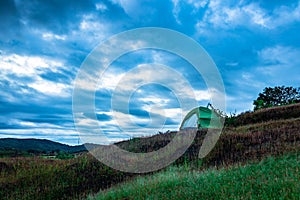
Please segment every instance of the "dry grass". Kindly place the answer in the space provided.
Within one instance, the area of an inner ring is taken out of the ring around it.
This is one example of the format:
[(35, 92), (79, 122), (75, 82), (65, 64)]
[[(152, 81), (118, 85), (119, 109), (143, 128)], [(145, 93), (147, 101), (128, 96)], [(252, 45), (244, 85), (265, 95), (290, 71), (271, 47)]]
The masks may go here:
[[(0, 158), (0, 195), (1, 199), (77, 199), (85, 197), (89, 193), (97, 192), (100, 189), (105, 189), (129, 179), (137, 175), (117, 171), (102, 164), (91, 156), (87, 154), (74, 159), (66, 160), (53, 160), (36, 157), (24, 158)], [(300, 152), (300, 104), (271, 109), (267, 109), (252, 113), (247, 113), (238, 117), (238, 127), (230, 126), (226, 127), (217, 144), (205, 159), (202, 160), (199, 166), (202, 170), (212, 166), (228, 166), (238, 163), (246, 163), (250, 160), (260, 160), (270, 155), (280, 155), (292, 152)], [(148, 152), (156, 150), (168, 144), (176, 134), (176, 131), (164, 134), (160, 134), (147, 138), (137, 138), (128, 141), (117, 143), (121, 148), (136, 152)], [(194, 142), (188, 149), (183, 156), (176, 161), (177, 165), (198, 163), (198, 153), (207, 130), (202, 130), (197, 132)]]
[(263, 122), (279, 120), (286, 119), (299, 118), (300, 116), (300, 103), (296, 103), (298, 104), (293, 104), (285, 106), (274, 107), (270, 108), (262, 109), (252, 112), (247, 112), (231, 118), (230, 123), (227, 125), (231, 127), (244, 126), (242, 125), (261, 123)]

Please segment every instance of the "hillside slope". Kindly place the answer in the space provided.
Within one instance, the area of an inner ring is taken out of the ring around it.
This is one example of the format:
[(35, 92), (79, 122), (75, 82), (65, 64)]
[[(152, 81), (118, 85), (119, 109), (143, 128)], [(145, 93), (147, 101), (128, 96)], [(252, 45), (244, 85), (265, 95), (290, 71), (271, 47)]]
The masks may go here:
[(276, 158), (270, 157), (258, 163), (249, 164), (245, 166), (235, 166), (218, 170), (214, 169), (210, 169), (205, 171), (197, 171), (182, 167), (172, 167), (166, 170), (150, 176), (140, 177), (134, 180), (100, 192), (96, 195), (90, 196), (90, 199), (100, 200), (111, 199), (178, 199), (186, 200), (189, 199), (278, 199), (300, 199), (299, 191), (300, 187), (300, 174), (298, 173), (300, 162), (300, 156), (293, 154)]
[[(236, 124), (224, 127), (223, 131), (215, 147), (203, 161), (206, 166), (229, 164), (251, 160), (260, 159), (269, 155), (280, 155), (289, 152), (300, 151), (300, 104), (292, 104), (294, 105), (283, 106), (274, 108), (262, 109), (258, 111), (244, 113), (235, 117)], [(160, 134), (144, 138), (135, 138), (131, 140), (117, 143), (118, 146), (124, 149), (134, 152), (149, 152), (157, 150), (170, 142), (177, 132), (169, 132), (165, 134)], [(181, 163), (186, 159), (193, 160), (198, 159), (198, 153), (208, 129), (204, 129), (197, 132), (194, 142), (182, 157), (176, 162)]]
[[(197, 132), (194, 142), (189, 148), (183, 156), (176, 161), (177, 167), (173, 166), (155, 174), (143, 177), (139, 177), (132, 181), (130, 181), (100, 192), (96, 195), (90, 196), (90, 199), (299, 199), (299, 178), (300, 126), (300, 104), (285, 106), (275, 108), (263, 109), (256, 112), (250, 112), (244, 113), (234, 118), (234, 124), (225, 127), (214, 149), (203, 159), (199, 163), (198, 153), (207, 131), (204, 129)], [(150, 152), (158, 149), (168, 144), (177, 132), (168, 132), (170, 133), (156, 135), (146, 138), (136, 138), (132, 140), (120, 142), (116, 144), (125, 149), (136, 152)]]
[(296, 103), (298, 104), (290, 104), (290, 105), (274, 107), (262, 109), (252, 112), (246, 112), (236, 116), (232, 116), (228, 125), (228, 126), (233, 127), (241, 126), (251, 124), (261, 123), (271, 121), (281, 120), (288, 119), (299, 118), (300, 116), (300, 103)]
[[(156, 200), (155, 194), (165, 195), (164, 191), (172, 191), (167, 197), (177, 197), (177, 192), (185, 199), (192, 199), (194, 194), (205, 193), (207, 187), (214, 190), (207, 195), (217, 195), (215, 199), (219, 199), (220, 190), (224, 196), (240, 192), (244, 195), (250, 195), (258, 199), (264, 199), (268, 197), (278, 199), (292, 198), (296, 196), (254, 196), (258, 190), (262, 194), (268, 194), (272, 192), (277, 195), (279, 191), (287, 195), (293, 195), (295, 191), (299, 191), (299, 175), (300, 129), (300, 113), (289, 118), (279, 118), (275, 120), (271, 117), (264, 121), (257, 121), (251, 124), (243, 123), (237, 126), (229, 126), (225, 128), (218, 142), (212, 151), (202, 160), (198, 160), (198, 152), (207, 130), (198, 131), (193, 143), (182, 157), (177, 160), (172, 167), (176, 168), (176, 173), (167, 175), (165, 179), (158, 179), (155, 172), (147, 174), (132, 174), (118, 171), (108, 167), (98, 161), (88, 153), (82, 154), (76, 158), (67, 160), (56, 160), (37, 157), (30, 157), (0, 158), (0, 172), (2, 167), (2, 173), (0, 173), (0, 186), (5, 189), (0, 190), (0, 196), (4, 199), (82, 199), (88, 194), (97, 192), (101, 189), (106, 189), (132, 179), (137, 176), (145, 176), (150, 178), (145, 181), (141, 180), (142, 186), (137, 186), (133, 192), (127, 184), (121, 186), (131, 194), (122, 199), (130, 199), (151, 193)], [(122, 148), (135, 152), (149, 152), (161, 148), (169, 143), (174, 137), (177, 132), (169, 132), (164, 134), (160, 134), (145, 138), (135, 138), (131, 140), (116, 143)], [(258, 163), (271, 155), (271, 161), (266, 164), (251, 165), (250, 167), (241, 167), (238, 171), (248, 169), (241, 174), (237, 172), (228, 172), (227, 168), (234, 166), (239, 166), (253, 162)], [(287, 107), (278, 107), (276, 113), (289, 114)], [(221, 171), (215, 170), (210, 175), (210, 168), (221, 169)], [(242, 196), (246, 199), (252, 199), (248, 196)], [(172, 177), (181, 179), (173, 181)], [(198, 189), (194, 184), (199, 184)], [(255, 113), (249, 113), (248, 117)], [(297, 178), (296, 182), (291, 178)], [(109, 198), (111, 194), (104, 196)], [(200, 184), (203, 180), (204, 186)], [(239, 197), (234, 195), (234, 199)], [(262, 109), (261, 113), (265, 113)], [(179, 166), (178, 170), (175, 166)]]

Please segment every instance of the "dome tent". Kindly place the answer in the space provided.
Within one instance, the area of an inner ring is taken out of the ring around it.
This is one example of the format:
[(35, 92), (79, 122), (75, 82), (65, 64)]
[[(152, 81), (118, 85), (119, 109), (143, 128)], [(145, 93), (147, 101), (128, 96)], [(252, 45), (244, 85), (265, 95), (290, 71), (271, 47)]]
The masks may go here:
[(223, 122), (222, 118), (223, 118), (214, 108), (210, 109), (207, 107), (203, 107), (201, 106), (193, 109), (186, 115), (181, 124), (180, 129), (181, 130), (189, 128), (194, 128), (198, 129), (205, 128), (213, 128), (217, 129), (218, 128), (222, 128), (223, 125), (222, 120)]

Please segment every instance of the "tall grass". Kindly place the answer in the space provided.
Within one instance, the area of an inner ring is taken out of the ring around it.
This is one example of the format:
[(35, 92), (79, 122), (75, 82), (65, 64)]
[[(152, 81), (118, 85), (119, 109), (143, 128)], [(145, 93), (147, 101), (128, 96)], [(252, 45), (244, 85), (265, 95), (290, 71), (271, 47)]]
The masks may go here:
[[(295, 199), (300, 198), (295, 191), (300, 191), (299, 184), (299, 157), (296, 152), (300, 152), (300, 118), (299, 114), (300, 108), (300, 104), (296, 105), (262, 111), (243, 115), (237, 127), (231, 126), (226, 127), (224, 131), (213, 150), (202, 160), (197, 160), (199, 150), (206, 132), (205, 130), (198, 131), (194, 141), (182, 157), (177, 160), (175, 164), (179, 166), (170, 168), (165, 172), (139, 179), (132, 183), (121, 186), (111, 191), (105, 191), (104, 197), (99, 194), (99, 199), (108, 198), (141, 199), (145, 198), (154, 199), (193, 199), (197, 198), (210, 199), (228, 198), (235, 199), (263, 199), (267, 198), (280, 199)], [(87, 194), (94, 193), (125, 181), (131, 180), (136, 174), (124, 173), (110, 168), (99, 162), (88, 154), (68, 160), (56, 160), (34, 157), (0, 158), (0, 199), (77, 199), (84, 198)], [(177, 132), (164, 133), (145, 138), (141, 138), (117, 143), (119, 147), (135, 152), (150, 152), (161, 148), (169, 143)], [(224, 168), (219, 171), (210, 169), (206, 172), (198, 172), (213, 166), (224, 167), (248, 162), (252, 160), (259, 161), (270, 155), (277, 156), (294, 152), (293, 156), (280, 157), (280, 159), (270, 158), (266, 161), (244, 167)], [(256, 122), (251, 121), (253, 116)], [(192, 172), (189, 168), (195, 169)]]
[(300, 175), (299, 170), (300, 162), (298, 153), (278, 158), (270, 157), (258, 163), (254, 163), (243, 166), (236, 166), (228, 168), (224, 168), (219, 170), (211, 169), (204, 171), (190, 171), (182, 167), (172, 167), (162, 172), (149, 176), (137, 178), (133, 181), (122, 184), (108, 190), (101, 191), (96, 195), (88, 197), (94, 199), (100, 200), (105, 199), (191, 199), (300, 199)]
[(101, 189), (107, 188), (116, 183), (123, 181), (126, 177), (130, 177), (130, 174), (125, 175), (121, 172), (112, 169), (102, 164), (87, 154), (76, 159), (66, 160), (54, 160), (35, 157), (23, 158), (25, 157), (11, 158), (4, 158), (0, 159), (0, 199), (71, 199), (81, 199), (89, 193), (98, 191)]
[(284, 106), (272, 107), (271, 108), (259, 109), (260, 110), (250, 112), (250, 111), (237, 115), (238, 116), (234, 115), (226, 119), (225, 124), (226, 126), (235, 127), (240, 126), (265, 122), (270, 121), (287, 119), (298, 118), (300, 117), (300, 103), (296, 103), (298, 104), (293, 104)]

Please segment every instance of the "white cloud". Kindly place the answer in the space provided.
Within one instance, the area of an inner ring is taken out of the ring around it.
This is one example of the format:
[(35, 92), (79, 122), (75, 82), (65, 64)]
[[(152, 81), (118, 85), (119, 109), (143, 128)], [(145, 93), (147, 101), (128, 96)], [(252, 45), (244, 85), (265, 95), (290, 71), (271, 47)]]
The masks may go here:
[(290, 65), (288, 66), (296, 65), (300, 64), (300, 58), (299, 60), (300, 50), (293, 47), (277, 45), (273, 47), (267, 47), (258, 52), (258, 55), (260, 59), (263, 63), (269, 63), (283, 65)]
[(179, 63), (177, 62), (181, 60), (180, 59), (177, 55), (171, 54), (171, 53), (167, 51), (149, 50), (146, 52), (144, 52), (144, 55), (145, 57), (150, 55), (153, 63), (157, 63), (162, 64), (169, 66), (173, 66), (174, 64), (172, 63)]
[(193, 13), (195, 14), (199, 9), (203, 8), (208, 4), (208, 0), (176, 0), (172, 0), (173, 6), (172, 12), (175, 19), (178, 24), (182, 24), (180, 19), (179, 15), (181, 11), (181, 6), (182, 8), (183, 4), (187, 4), (193, 7)]
[(83, 117), (79, 119), (77, 123), (78, 128), (79, 127), (83, 127), (87, 129), (92, 129), (90, 130), (96, 129), (99, 125), (99, 121), (97, 120), (85, 117)]
[(272, 29), (281, 27), (296, 22), (300, 22), (300, 1), (299, 1), (297, 6), (291, 6), (289, 7), (285, 6), (281, 6), (275, 9), (271, 16), (270, 15), (270, 19), (268, 22), (268, 27)]
[(67, 84), (62, 83), (58, 83), (51, 81), (46, 80), (41, 78), (36, 78), (38, 79), (34, 82), (27, 85), (32, 88), (33, 88), (41, 93), (48, 95), (65, 97), (71, 96), (70, 95), (71, 86)]
[(94, 20), (93, 16), (89, 15), (85, 15), (83, 18), (83, 19), (80, 23), (80, 29), (84, 31), (94, 31), (98, 29), (98, 30), (104, 27), (103, 26), (101, 23), (100, 23)]
[(181, 24), (181, 22), (179, 18), (180, 9), (179, 0), (172, 0), (173, 5), (173, 9), (172, 11), (176, 21), (178, 24)]
[[(300, 61), (299, 57), (300, 53), (300, 50), (294, 47), (286, 46), (274, 45), (276, 46), (267, 47), (257, 52), (258, 58), (258, 62), (255, 66), (249, 67), (241, 72), (236, 76), (241, 77), (233, 81), (235, 82), (236, 88), (240, 88), (240, 91), (235, 95), (236, 101), (229, 101), (228, 105), (229, 104), (232, 108), (234, 102), (240, 102), (241, 105), (235, 105), (238, 111), (242, 111), (246, 109), (246, 106), (243, 109), (243, 105), (247, 105), (248, 105), (248, 109), (252, 109), (252, 104), (253, 100), (257, 97), (256, 95), (264, 89), (262, 88), (283, 85), (289, 85), (298, 87), (298, 85), (294, 85), (295, 83), (300, 81), (299, 75), (300, 73), (300, 67), (299, 69)], [(242, 97), (239, 93), (245, 93)]]
[(206, 0), (187, 0), (187, 3), (192, 5), (197, 9), (205, 7), (208, 3), (210, 1)]
[(278, 46), (269, 47), (265, 48), (258, 52), (258, 56), (260, 60), (259, 66), (256, 67), (257, 73), (265, 76), (272, 77), (272, 81), (269, 81), (273, 84), (277, 82), (277, 84), (290, 84), (290, 81), (300, 80), (299, 76), (300, 72), (300, 67), (299, 69), (300, 61), (299, 57), (300, 53), (300, 49), (294, 48), (295, 47), (284, 46), (276, 45)]
[(212, 96), (212, 94), (207, 90), (194, 90), (195, 96), (197, 101), (210, 100)]
[(168, 99), (156, 96), (151, 96), (147, 97), (139, 98), (140, 101), (146, 102), (150, 102), (155, 104), (166, 105), (171, 101)]
[[(180, 99), (184, 101), (194, 99), (195, 101), (199, 101), (208, 100), (212, 97), (212, 93), (208, 90), (201, 90), (193, 88), (189, 83), (189, 81), (173, 69), (164, 67), (157, 66), (157, 64), (142, 64), (131, 70), (132, 71), (118, 73), (118, 70), (109, 70), (104, 73), (101, 79), (98, 89), (101, 90), (109, 90), (116, 95), (120, 95), (124, 93), (131, 93), (135, 92), (139, 93), (143, 93), (143, 90), (140, 89), (141, 86), (147, 84), (157, 84), (163, 86), (167, 88)], [(162, 105), (168, 105), (169, 100), (159, 96), (148, 96), (138, 99), (145, 102), (146, 101)], [(123, 102), (123, 99), (118, 100)], [(170, 78), (170, 73), (172, 75)]]
[[(110, 90), (116, 95), (112, 105), (112, 109), (117, 111), (106, 112), (105, 114), (111, 116), (113, 120), (101, 122), (103, 128), (109, 131), (118, 131), (117, 128), (119, 125), (125, 135), (134, 135), (143, 133), (145, 135), (150, 135), (156, 133), (157, 131), (176, 130), (180, 124), (183, 116), (192, 108), (196, 106), (191, 104), (189, 108), (186, 107), (182, 108), (177, 105), (170, 105), (170, 102), (175, 100), (168, 98), (172, 96), (162, 96), (162, 94), (152, 94), (156, 91), (152, 91), (150, 94), (142, 88), (140, 86), (153, 83), (161, 85), (170, 89), (177, 97), (181, 97), (183, 101), (190, 102), (193, 98), (195, 102), (199, 101), (208, 100), (215, 95), (218, 95), (217, 91), (213, 90), (202, 90), (189, 88), (188, 80), (186, 79), (173, 69), (164, 67), (156, 64), (141, 64), (134, 68), (130, 71), (126, 72), (108, 69), (101, 78), (102, 80), (99, 85), (100, 93), (102, 89)], [(129, 99), (124, 99), (124, 94), (133, 94), (135, 91), (138, 95), (137, 102), (140, 102), (137, 109), (143, 110), (149, 113), (150, 118), (141, 117), (122, 112), (120, 112), (118, 106), (122, 105), (120, 109), (128, 106)], [(177, 123), (177, 125), (164, 125), (164, 122), (168, 117)], [(148, 124), (149, 127), (144, 127), (136, 126), (136, 124)], [(116, 92), (116, 86), (118, 86), (118, 90)], [(116, 104), (118, 108), (114, 107)]]
[(137, 116), (131, 114), (115, 111), (108, 112), (95, 112), (98, 114), (103, 114), (107, 115), (111, 117), (111, 119), (106, 121), (100, 121), (88, 118), (83, 118), (78, 121), (78, 125), (85, 129), (91, 130), (87, 132), (93, 133), (94, 130), (99, 130), (94, 133), (96, 137), (101, 135), (98, 134), (100, 129), (105, 135), (107, 139), (102, 138), (102, 142), (111, 142), (111, 140), (116, 141), (114, 138), (117, 136), (124, 140), (124, 139), (136, 136), (141, 136), (150, 135), (156, 133), (155, 128), (151, 127), (143, 127), (138, 124), (147, 124), (151, 123), (151, 119), (146, 118)]
[(98, 89), (102, 90), (100, 89), (114, 90), (118, 84), (119, 82), (125, 74), (126, 73), (120, 73), (116, 71), (112, 71), (105, 73), (104, 76), (101, 76), (100, 79), (97, 89)]
[(102, 3), (96, 3), (95, 7), (96, 5), (96, 10), (101, 11), (102, 12), (107, 10), (108, 9), (106, 5)]
[(239, 65), (239, 63), (237, 62), (229, 62), (224, 64), (227, 66), (234, 67), (235, 67)]
[(183, 113), (181, 108), (166, 108), (165, 111), (165, 116), (171, 119), (176, 122), (178, 122), (178, 126), (181, 123), (183, 116), (184, 118), (183, 114), (185, 113)]
[(94, 45), (101, 42), (103, 40), (110, 34), (110, 23), (109, 25), (106, 21), (98, 19), (98, 18), (91, 14), (87, 15), (84, 15), (80, 23), (79, 30), (72, 34), (84, 36), (85, 37), (85, 41), (89, 41), (88, 42), (94, 41)]
[(59, 68), (60, 68), (64, 65), (61, 62), (57, 61), (53, 61), (49, 59), (36, 56), (26, 56), (14, 54), (9, 54), (11, 55), (3, 55), (1, 56), (0, 65), (1, 72), (7, 74), (13, 74), (17, 76), (28, 76), (37, 75), (42, 73), (44, 69), (48, 69), (51, 65), (51, 68), (53, 72), (57, 72)]
[[(264, 87), (266, 83), (260, 80), (258, 77), (262, 75), (257, 75), (256, 76), (254, 72), (242, 72), (241, 75), (241, 79), (237, 80), (236, 82), (240, 87), (243, 86), (243, 88), (245, 87), (249, 89), (250, 88), (254, 88), (259, 89)], [(246, 90), (245, 88), (244, 90)]]
[(296, 22), (300, 22), (300, 3), (296, 6), (291, 5), (290, 7), (284, 6), (280, 6), (276, 8), (271, 12), (270, 12), (263, 8), (257, 3), (252, 3), (246, 4), (242, 1), (233, 5), (229, 5), (227, 1), (211, 0), (203, 18), (196, 23), (196, 28), (199, 33), (208, 33), (207, 29), (211, 29), (211, 26), (218, 29), (232, 29), (241, 26), (241, 27), (256, 28), (258, 27), (268, 29), (273, 29)]
[(64, 35), (59, 35), (51, 33), (42, 33), (42, 35), (43, 39), (47, 40), (51, 40), (55, 39), (60, 40), (66, 40), (66, 37), (68, 36)]
[(64, 128), (58, 125), (47, 123), (37, 123), (26, 121), (16, 120), (15, 126), (16, 125), (23, 128), (39, 128), (43, 127), (44, 128), (48, 128), (60, 129)]
[(138, 0), (111, 0), (113, 3), (119, 5), (124, 10), (127, 15), (133, 18), (137, 18), (138, 17), (146, 11), (142, 9), (143, 4), (142, 1)]
[[(66, 97), (70, 95), (70, 90), (71, 88), (70, 83), (59, 83), (55, 82), (42, 78), (42, 74), (49, 71), (49, 70), (55, 73), (61, 73), (61, 70), (66, 69), (62, 62), (48, 59), (43, 57), (35, 56), (28, 56), (13, 54), (7, 55), (5, 54), (1, 56), (0, 65), (0, 77), (4, 80), (9, 81), (11, 85), (14, 85), (18, 92), (22, 94), (30, 93), (30, 91), (21, 86), (28, 86), (46, 95), (53, 95), (57, 96)], [(14, 80), (9, 78), (10, 74), (22, 78), (29, 78), (26, 83)]]
[(243, 11), (248, 15), (249, 19), (249, 21), (256, 25), (267, 28), (268, 26), (269, 17), (268, 16), (266, 12), (266, 11), (261, 8), (256, 4), (249, 4), (243, 8)]
[(207, 24), (212, 24), (214, 27), (228, 29), (233, 28), (237, 26), (249, 26), (254, 25), (264, 27), (266, 27), (266, 20), (268, 20), (266, 12), (257, 4), (253, 3), (246, 5), (240, 5), (238, 4), (234, 6), (229, 6), (219, 1), (210, 1), (208, 10), (206, 12), (202, 20), (198, 24), (198, 28), (202, 28), (200, 27)]
[[(114, 32), (118, 30), (115, 28), (115, 24), (113, 24), (114, 26), (107, 20), (102, 19), (97, 16), (93, 14), (86, 14), (82, 16), (77, 29), (72, 30), (67, 39), (70, 42), (78, 44), (81, 47), (90, 51), (97, 45), (104, 40), (109, 36), (112, 34), (112, 27)], [(98, 5), (98, 8), (101, 9), (101, 5)]]

